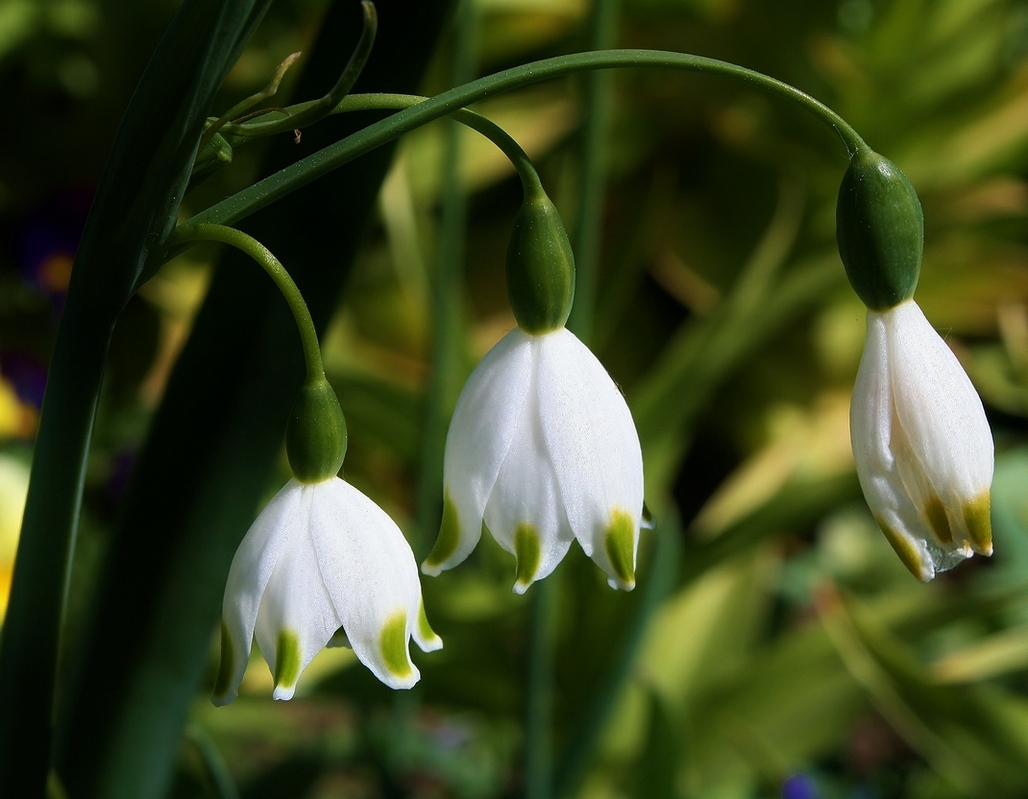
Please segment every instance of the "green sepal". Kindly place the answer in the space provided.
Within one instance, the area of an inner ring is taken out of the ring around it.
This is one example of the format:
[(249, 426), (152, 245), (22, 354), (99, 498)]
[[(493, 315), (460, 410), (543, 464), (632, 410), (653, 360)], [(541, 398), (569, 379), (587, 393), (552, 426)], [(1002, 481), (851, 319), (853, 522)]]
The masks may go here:
[(923, 212), (916, 192), (908, 179), (892, 162), (867, 147), (854, 154), (840, 186), (837, 208), (837, 238), (840, 254), (851, 284), (867, 307), (875, 311), (883, 311), (896, 306), (913, 295), (920, 271), (924, 235)]
[(292, 409), (286, 433), (286, 446), (289, 463), (295, 478), (302, 483), (315, 483), (331, 478), (337, 474), (343, 463), (347, 445), (347, 431), (344, 417), (335, 392), (326, 379), (323, 377), (306, 383), (301, 389)]
[(509, 300), (519, 325), (526, 333), (541, 334), (563, 327), (571, 311), (575, 288), (575, 267), (571, 244), (556, 208), (545, 193), (540, 189), (528, 193), (517, 217), (507, 251), (507, 281)]

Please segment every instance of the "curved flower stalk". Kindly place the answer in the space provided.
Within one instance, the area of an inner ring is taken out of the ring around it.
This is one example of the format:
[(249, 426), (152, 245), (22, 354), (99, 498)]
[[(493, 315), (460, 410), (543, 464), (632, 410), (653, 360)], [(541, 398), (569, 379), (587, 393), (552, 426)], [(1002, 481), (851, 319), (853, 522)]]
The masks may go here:
[(454, 412), (446, 442), (444, 468), (445, 487), (443, 521), (437, 542), (421, 570), (433, 576), (462, 562), (477, 544), (484, 525), (504, 549), (518, 557), (514, 592), (523, 594), (534, 581), (551, 573), (575, 539), (605, 573), (611, 586), (631, 591), (635, 583), (636, 552), (643, 505), (643, 478), (641, 449), (631, 414), (619, 390), (593, 353), (564, 327), (534, 335), (516, 327), (484, 357), (465, 385)]
[(885, 311), (868, 310), (866, 343), (854, 388), (851, 410), (851, 438), (859, 481), (873, 515), (904, 564), (918, 578), (925, 582), (974, 554), (991, 555), (990, 489), (994, 465), (993, 441), (980, 398), (953, 353), (934, 330), (914, 301), (909, 299)]
[(339, 477), (347, 446), (346, 424), (337, 396), (325, 376), (316, 329), (300, 292), (280, 262), (256, 240), (240, 231), (215, 224), (180, 225), (171, 241), (176, 244), (192, 241), (218, 241), (237, 247), (255, 259), (273, 279), (294, 315), (303, 348), (307, 375), (292, 409), (286, 431), (286, 450), (293, 478), (279, 491), (253, 523), (236, 552), (229, 570), (223, 604), (221, 665), (212, 701), (221, 706), (235, 699), (248, 662), (254, 636), (273, 673), (275, 699), (291, 699), (300, 675), (318, 651), (335, 641), (345, 642), (378, 679), (393, 688), (411, 688), (421, 676), (408, 655), (410, 637), (427, 653), (443, 646), (425, 617), (417, 568), (410, 546), (395, 523), (375, 503)]
[(223, 607), (222, 662), (213, 702), (224, 705), (234, 699), (247, 664), (254, 635), (275, 679), (274, 699), (291, 699), (298, 679), (315, 654), (342, 632), (359, 660), (391, 688), (411, 688), (420, 677), (407, 652), (410, 637), (426, 652), (441, 648), (442, 642), (429, 626), (424, 611), (416, 564), (410, 547), (395, 523), (370, 499), (343, 480), (334, 476), (307, 485), (293, 478), (274, 497), (252, 525), (236, 553), (229, 572)]

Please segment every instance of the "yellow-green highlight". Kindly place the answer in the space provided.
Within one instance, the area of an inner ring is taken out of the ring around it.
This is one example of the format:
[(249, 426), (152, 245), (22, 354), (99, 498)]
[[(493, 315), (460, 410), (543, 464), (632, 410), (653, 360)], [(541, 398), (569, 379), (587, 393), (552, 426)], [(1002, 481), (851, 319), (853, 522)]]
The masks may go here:
[(901, 561), (917, 579), (924, 581), (926, 572), (920, 554), (914, 545), (904, 536), (876, 517), (876, 521)]
[(460, 533), (460, 526), (458, 509), (447, 491), (444, 496), (443, 512), (440, 529), (438, 536), (432, 550), (424, 562), (424, 566), (431, 569), (437, 568), (451, 558), (456, 551), (458, 546)]
[(295, 632), (288, 630), (282, 630), (279, 634), (275, 657), (274, 683), (276, 688), (290, 689), (294, 686), (299, 676), (301, 663), (301, 658), (298, 638)]
[(541, 560), (541, 547), (540, 538), (534, 527), (527, 523), (522, 523), (517, 526), (514, 536), (514, 547), (517, 561), (516, 585), (525, 589), (532, 583), (538, 571)]
[(630, 588), (635, 586), (635, 566), (634, 562), (635, 546), (635, 521), (633, 516), (623, 509), (617, 508), (612, 511), (608, 526), (604, 534), (604, 545), (607, 556), (612, 568), (625, 587)]
[(222, 622), (221, 629), (221, 649), (219, 669), (214, 690), (215, 697), (223, 697), (228, 691), (232, 681), (234, 669), (234, 651), (232, 641), (226, 625)]
[(925, 505), (924, 512), (930, 528), (940, 543), (947, 545), (952, 544), (953, 538), (951, 526), (942, 501), (938, 496), (931, 496)]
[(962, 509), (962, 515), (975, 550), (982, 554), (991, 555), (993, 550), (991, 524), (991, 494), (987, 491), (974, 500), (965, 504)]
[(422, 639), (426, 641), (438, 639), (438, 636), (429, 623), (423, 601), (420, 606), (417, 622), (419, 634)]
[(409, 677), (412, 673), (412, 668), (409, 658), (406, 614), (402, 611), (398, 611), (389, 618), (382, 629), (379, 645), (384, 664), (388, 671), (396, 677), (402, 679)]

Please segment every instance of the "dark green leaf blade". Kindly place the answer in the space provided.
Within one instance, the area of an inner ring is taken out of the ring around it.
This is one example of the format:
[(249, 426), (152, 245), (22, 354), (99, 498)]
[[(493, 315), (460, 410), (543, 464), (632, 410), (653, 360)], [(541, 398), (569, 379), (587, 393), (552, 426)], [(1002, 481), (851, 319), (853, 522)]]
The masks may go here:
[(240, 47), (260, 15), (253, 0), (237, 0), (216, 4), (193, 0), (182, 5), (142, 79), (122, 125), (87, 224), (76, 262), (52, 360), (34, 459), (32, 479), (0, 654), (0, 742), (0, 795), (42, 796), (50, 760), (52, 707), (66, 578), (73, 549), (91, 430), (109, 339), (118, 315), (175, 220), (204, 113)]
[[(171, 379), (129, 487), (129, 497), (109, 553), (92, 613), (94, 619), (61, 717), (67, 731), (60, 769), (73, 796), (161, 797), (171, 771), (190, 703), (204, 676), (228, 567), (234, 550), (252, 520), (281, 447), (287, 416), (304, 371), (298, 337), (284, 302), (260, 268), (234, 253), (226, 253)], [(346, 170), (341, 170), (248, 220), (247, 228), (283, 260), (307, 300), (316, 324), (323, 329), (334, 307), (390, 160), (391, 150), (383, 149)], [(400, 12), (380, 3), (379, 39), (357, 89), (407, 92), (416, 88), (445, 15), (445, 2), (430, 2)], [(297, 91), (303, 96), (320, 94), (336, 77), (360, 28), (359, 7), (337, 4), (330, 13)], [(360, 119), (330, 119), (305, 132), (301, 148), (284, 136), (270, 156), (269, 172), (348, 133)]]

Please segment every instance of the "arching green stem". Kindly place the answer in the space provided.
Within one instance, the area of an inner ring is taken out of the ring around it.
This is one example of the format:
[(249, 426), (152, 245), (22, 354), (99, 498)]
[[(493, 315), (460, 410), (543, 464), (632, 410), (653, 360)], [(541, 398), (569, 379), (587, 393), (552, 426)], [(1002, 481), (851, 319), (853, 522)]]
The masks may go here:
[(734, 64), (694, 55), (652, 50), (613, 50), (576, 54), (537, 61), (488, 76), (447, 91), (378, 122), (254, 184), (198, 214), (189, 223), (233, 223), (325, 174), (412, 130), (482, 99), (538, 82), (585, 70), (639, 67), (662, 67), (723, 76), (743, 81), (758, 89), (800, 105), (830, 127), (839, 135), (851, 155), (864, 144), (862, 139), (848, 123), (828, 107), (796, 88), (762, 74)]
[(316, 329), (306, 304), (298, 288), (281, 263), (267, 248), (254, 238), (234, 228), (215, 224), (187, 224), (176, 227), (169, 241), (171, 246), (193, 242), (207, 241), (224, 243), (235, 247), (253, 258), (275, 282), (293, 314), (301, 339), (305, 360), (308, 384), (324, 377), (324, 371)]
[[(501, 127), (484, 116), (466, 109), (460, 109), (450, 114), (454, 120), (480, 133), (494, 143), (508, 158), (517, 171), (527, 194), (541, 189), (541, 182), (531, 159), (519, 144)], [(341, 100), (332, 111), (333, 114), (374, 110), (405, 110), (432, 100), (419, 95), (380, 93), (350, 95)], [(225, 134), (242, 136), (246, 139), (279, 133), (293, 124), (294, 114), (303, 114), (311, 103), (301, 103), (279, 111), (271, 111), (265, 116), (274, 117), (268, 121), (226, 126)]]
[(318, 100), (303, 104), (303, 108), (298, 110), (288, 120), (289, 130), (312, 124), (331, 113), (333, 109), (349, 92), (356, 82), (363, 70), (371, 53), (376, 36), (378, 23), (377, 14), (374, 4), (368, 0), (362, 0), (363, 27), (360, 39), (350, 59), (336, 83), (328, 93)]

